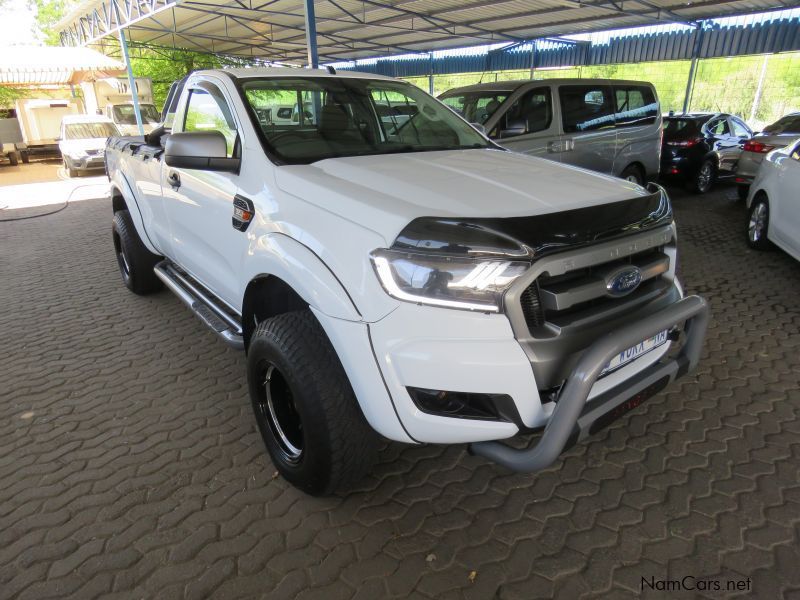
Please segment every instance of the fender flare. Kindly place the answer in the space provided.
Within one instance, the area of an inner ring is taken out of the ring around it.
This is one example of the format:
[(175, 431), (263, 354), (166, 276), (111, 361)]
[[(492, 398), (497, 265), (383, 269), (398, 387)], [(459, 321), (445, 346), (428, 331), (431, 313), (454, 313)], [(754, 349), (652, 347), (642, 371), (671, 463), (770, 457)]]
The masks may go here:
[(293, 238), (283, 233), (271, 232), (254, 238), (251, 242), (247, 256), (247, 260), (243, 262), (244, 275), (240, 292), (240, 306), (243, 306), (244, 294), (250, 282), (263, 277), (273, 276), (279, 278), (294, 290), (310, 306), (328, 316), (349, 321), (363, 321), (362, 316), (345, 286), (321, 258), (309, 248)]
[(142, 215), (135, 196), (130, 186), (124, 176), (118, 175), (111, 181), (111, 197), (117, 192), (121, 195), (127, 207), (137, 232), (140, 238), (149, 251), (157, 255), (163, 254), (153, 243), (147, 234)]

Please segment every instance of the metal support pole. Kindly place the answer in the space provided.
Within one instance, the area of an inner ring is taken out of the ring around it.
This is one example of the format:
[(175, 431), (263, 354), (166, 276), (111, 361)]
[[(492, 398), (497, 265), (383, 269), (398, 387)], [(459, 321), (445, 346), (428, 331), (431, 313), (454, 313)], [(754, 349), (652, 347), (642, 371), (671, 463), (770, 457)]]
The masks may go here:
[(139, 135), (144, 135), (144, 131), (138, 98), (138, 92), (133, 74), (129, 56), (128, 48), (123, 28), (119, 28), (119, 37), (126, 67), (128, 80), (131, 93), (136, 121), (139, 133)]
[(761, 71), (753, 103), (749, 117), (749, 122), (751, 125), (755, 121), (763, 91), (764, 81), (767, 70), (769, 54), (764, 55)]
[(434, 61), (433, 54), (431, 51), (429, 54), (429, 93), (432, 97), (434, 94)]
[(315, 69), (319, 67), (315, 13), (314, 0), (304, 0), (305, 12), (305, 24), (307, 47), (308, 66)]
[(703, 34), (702, 24), (698, 24), (696, 29), (695, 38), (695, 43), (692, 54), (690, 69), (687, 81), (687, 85), (685, 95), (683, 106), (683, 114), (687, 113), (689, 109), (691, 97), (693, 93), (694, 82), (696, 75), (697, 62), (701, 47)]
[(530, 73), (530, 79), (534, 79), (535, 63), (536, 40), (531, 40)]

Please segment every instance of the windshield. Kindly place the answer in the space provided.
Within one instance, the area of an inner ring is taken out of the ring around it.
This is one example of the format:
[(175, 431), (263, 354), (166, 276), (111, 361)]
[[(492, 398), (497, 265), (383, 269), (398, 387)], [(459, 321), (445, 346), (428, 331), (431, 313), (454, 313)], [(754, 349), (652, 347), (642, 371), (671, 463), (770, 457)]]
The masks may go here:
[(81, 139), (104, 138), (112, 136), (120, 135), (115, 125), (109, 122), (85, 122), (81, 123), (74, 123), (65, 125), (65, 139)]
[[(117, 123), (125, 125), (136, 125), (136, 119), (133, 104), (113, 105), (113, 120)], [(153, 104), (139, 104), (143, 124), (155, 124), (159, 122), (160, 116), (156, 108)]]
[(510, 91), (478, 91), (470, 92), (447, 94), (440, 97), (442, 102), (457, 112), (469, 122), (474, 123), (485, 124), (488, 120), (499, 108), (512, 92)]
[(800, 133), (800, 114), (793, 114), (785, 116), (763, 130), (766, 133), (776, 134), (787, 133)]
[[(317, 77), (301, 78), (247, 79), (242, 85), (244, 97), (269, 149), (285, 162), (304, 164), (337, 157), (489, 147), (490, 143), (456, 115), (418, 88), (402, 82), (363, 79)], [(292, 107), (291, 114), (284, 110), (287, 106)]]

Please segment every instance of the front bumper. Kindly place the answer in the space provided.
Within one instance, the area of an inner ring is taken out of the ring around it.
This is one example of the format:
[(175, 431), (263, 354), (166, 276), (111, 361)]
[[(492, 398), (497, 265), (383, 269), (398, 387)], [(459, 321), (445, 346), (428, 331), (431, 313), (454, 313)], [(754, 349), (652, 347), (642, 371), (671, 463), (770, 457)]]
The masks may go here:
[[(471, 444), (470, 451), (519, 472), (532, 472), (548, 467), (570, 445), (604, 427), (619, 414), (623, 414), (676, 379), (694, 368), (698, 363), (709, 319), (709, 310), (706, 301), (697, 296), (689, 296), (650, 316), (647, 320), (634, 322), (601, 338), (586, 350), (568, 378), (559, 396), (551, 417), (538, 443), (532, 448), (520, 450), (492, 441)], [(686, 340), (675, 358), (663, 357), (632, 377), (587, 402), (593, 388), (605, 365), (617, 354), (647, 338), (684, 322)]]
[(85, 156), (80, 158), (70, 157), (67, 158), (67, 164), (71, 169), (81, 170), (104, 169), (105, 163), (103, 154), (97, 155)]

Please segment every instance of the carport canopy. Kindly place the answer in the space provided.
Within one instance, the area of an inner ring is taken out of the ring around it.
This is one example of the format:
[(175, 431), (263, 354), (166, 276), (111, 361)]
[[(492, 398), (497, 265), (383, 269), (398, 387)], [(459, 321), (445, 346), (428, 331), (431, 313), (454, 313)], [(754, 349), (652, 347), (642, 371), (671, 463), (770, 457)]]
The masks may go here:
[(473, 0), (87, 0), (78, 6), (57, 25), (64, 45), (84, 46), (97, 43), (107, 36), (116, 36), (123, 28), (128, 39), (139, 43), (173, 47), (301, 65), (340, 61), (499, 43), (514, 43), (562, 35), (665, 23), (693, 24), (698, 20), (787, 8), (785, 0), (697, 0), (690, 2), (670, 0), (500, 0), (493, 2)]
[(125, 65), (118, 61), (90, 48), (76, 47), (61, 48), (57, 47), (18, 46), (3, 52), (3, 59), (0, 63), (0, 85), (15, 87), (27, 87), (43, 85), (69, 85), (92, 80), (117, 76), (125, 72)]

